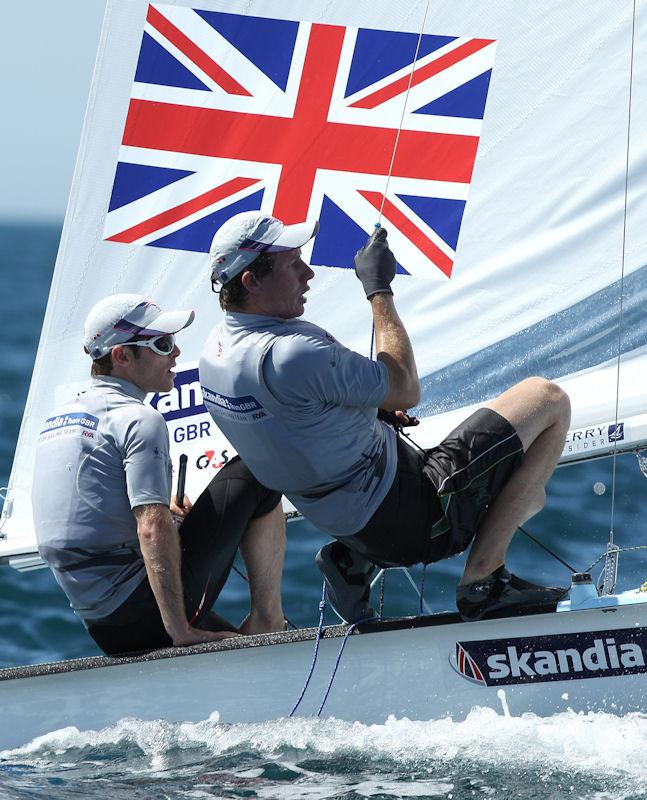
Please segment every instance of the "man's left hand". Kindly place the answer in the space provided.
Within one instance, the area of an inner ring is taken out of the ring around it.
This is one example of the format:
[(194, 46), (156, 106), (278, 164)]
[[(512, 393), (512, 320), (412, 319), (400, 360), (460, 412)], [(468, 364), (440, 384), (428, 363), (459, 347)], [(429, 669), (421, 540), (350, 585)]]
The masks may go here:
[(386, 293), (392, 295), (391, 283), (395, 276), (397, 266), (395, 258), (389, 247), (387, 240), (387, 230), (381, 227), (374, 231), (368, 240), (367, 244), (358, 251), (354, 259), (356, 275), (361, 282), (369, 300), (377, 294)]
[(177, 518), (178, 517), (182, 519), (186, 517), (193, 507), (188, 495), (184, 495), (183, 504), (179, 506), (177, 496), (173, 495), (169, 507), (172, 515)]
[(397, 428), (409, 427), (419, 425), (419, 419), (402, 410), (388, 411), (380, 408), (377, 415), (379, 419)]
[(419, 425), (419, 420), (417, 417), (407, 414), (407, 412), (401, 410), (397, 410), (392, 413), (396, 416), (399, 423), (402, 427), (408, 427), (415, 426)]

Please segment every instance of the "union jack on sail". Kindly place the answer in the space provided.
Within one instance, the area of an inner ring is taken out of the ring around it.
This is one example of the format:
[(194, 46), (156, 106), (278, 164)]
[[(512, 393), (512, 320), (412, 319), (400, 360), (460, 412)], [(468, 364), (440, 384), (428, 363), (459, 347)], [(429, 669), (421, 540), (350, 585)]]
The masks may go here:
[(207, 253), (214, 231), (228, 218), (239, 211), (262, 208), (289, 223), (318, 216), (322, 230), (310, 257), (311, 263), (351, 268), (354, 254), (380, 215), (403, 274), (450, 276), (476, 155), (495, 50), (493, 40), (387, 31), (236, 15), (151, 3), (148, 11), (104, 233), (109, 241)]

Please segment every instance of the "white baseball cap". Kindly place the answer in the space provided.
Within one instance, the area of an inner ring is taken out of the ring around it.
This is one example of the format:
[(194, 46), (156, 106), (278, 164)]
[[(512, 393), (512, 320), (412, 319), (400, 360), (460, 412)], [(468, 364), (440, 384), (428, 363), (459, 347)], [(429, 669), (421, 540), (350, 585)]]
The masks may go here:
[(85, 321), (83, 341), (85, 348), (93, 360), (100, 358), (109, 352), (113, 346), (131, 341), (137, 337), (152, 337), (170, 333), (175, 333), (191, 324), (195, 315), (193, 310), (183, 310), (163, 312), (158, 305), (140, 295), (134, 294), (116, 294), (100, 300), (90, 311)]
[(225, 284), (241, 272), (261, 254), (265, 252), (283, 252), (301, 247), (316, 235), (319, 229), (319, 221), (309, 221), (297, 224), (288, 225), (262, 211), (250, 211), (237, 214), (225, 222), (215, 234), (210, 249), (211, 279)]

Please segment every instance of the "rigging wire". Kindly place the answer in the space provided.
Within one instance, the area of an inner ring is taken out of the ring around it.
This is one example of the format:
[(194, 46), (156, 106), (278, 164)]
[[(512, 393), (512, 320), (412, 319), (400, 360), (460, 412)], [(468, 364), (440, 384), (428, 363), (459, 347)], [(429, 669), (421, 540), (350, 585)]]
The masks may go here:
[[(618, 548), (618, 553), (623, 552), (622, 553), (647, 549), (647, 545), (641, 545), (639, 546), (634, 546), (624, 547)], [(596, 559), (585, 571), (590, 573), (599, 562), (606, 558), (606, 551)]]
[(400, 136), (405, 116), (408, 99), (419, 54), (423, 34), (431, 0), (427, 0), (421, 27), (418, 37), (415, 54), (403, 105), (401, 117), (394, 144), (385, 187), (380, 208), (378, 221), (381, 223), (382, 215), (391, 176), (394, 164)]
[[(630, 158), (631, 122), (633, 79), (636, 14), (636, 0), (633, 0), (633, 10), (631, 36), (629, 86), (627, 122), (627, 136), (625, 166), (624, 205), (622, 239), (621, 273), (619, 307), (617, 360), (616, 371), (615, 426), (614, 431), (617, 431), (619, 412), (619, 393), (623, 327), (625, 262), (628, 202), (629, 167)], [(607, 546), (605, 572), (603, 591), (605, 595), (612, 594), (615, 589), (617, 570), (618, 549), (614, 542), (615, 516), (616, 480), (618, 445), (618, 439), (614, 438), (612, 473), (610, 524), (609, 541)]]
[[(431, 0), (427, 0), (415, 52), (401, 114), (392, 152), (384, 190), (380, 207), (377, 228), (381, 225), (383, 210), (393, 169), (401, 132), (403, 125), (410, 91), (412, 84), (420, 49), (422, 39), (430, 5)], [(370, 347), (370, 359), (373, 359), (375, 336), (375, 326), (372, 322), (372, 329)]]

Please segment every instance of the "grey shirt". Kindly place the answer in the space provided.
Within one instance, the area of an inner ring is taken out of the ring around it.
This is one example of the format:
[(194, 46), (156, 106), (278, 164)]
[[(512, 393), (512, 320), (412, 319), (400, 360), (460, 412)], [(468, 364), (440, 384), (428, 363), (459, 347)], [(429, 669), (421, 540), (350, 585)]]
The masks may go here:
[(33, 513), (40, 554), (49, 564), (75, 612), (84, 619), (99, 619), (113, 612), (123, 603), (145, 577), (145, 568), (138, 542), (136, 521), (131, 509), (137, 506), (158, 503), (169, 505), (172, 473), (167, 427), (161, 414), (144, 402), (145, 393), (133, 384), (115, 377), (93, 378), (91, 388), (72, 402), (61, 407), (46, 420), (38, 440), (32, 494)]
[(379, 507), (394, 479), (397, 457), (394, 431), (375, 418), (377, 409), (389, 392), (388, 372), (384, 363), (371, 360), (344, 347), (328, 332), (306, 321), (228, 312), (223, 323), (213, 331), (201, 355), (200, 378), (206, 407), (258, 480), (268, 487), (282, 491), (313, 524), (332, 535), (351, 535), (361, 529)]

